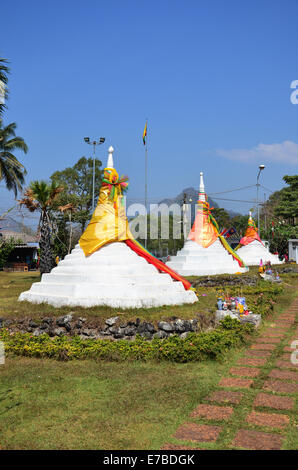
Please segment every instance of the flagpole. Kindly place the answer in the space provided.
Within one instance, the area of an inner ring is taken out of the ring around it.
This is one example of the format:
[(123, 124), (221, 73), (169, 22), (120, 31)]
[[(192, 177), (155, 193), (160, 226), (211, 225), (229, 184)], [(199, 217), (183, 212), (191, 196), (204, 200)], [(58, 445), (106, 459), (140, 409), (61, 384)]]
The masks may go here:
[(147, 215), (147, 176), (148, 170), (147, 172), (148, 156), (148, 148), (147, 144), (148, 138), (148, 119), (146, 119), (146, 136), (145, 155), (145, 201), (146, 225), (145, 244), (145, 248), (147, 248), (147, 224), (148, 220)]

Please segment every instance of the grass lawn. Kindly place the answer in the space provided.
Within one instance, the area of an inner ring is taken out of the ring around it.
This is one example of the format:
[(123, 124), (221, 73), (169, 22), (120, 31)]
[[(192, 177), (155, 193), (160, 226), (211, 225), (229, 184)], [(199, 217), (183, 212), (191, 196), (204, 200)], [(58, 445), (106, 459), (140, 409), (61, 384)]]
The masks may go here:
[[(23, 357), (8, 357), (5, 364), (0, 366), (0, 449), (7, 449), (157, 449), (170, 441), (178, 426), (188, 420), (190, 412), (216, 388), (221, 377), (227, 376), (230, 368), (245, 351), (233, 350), (223, 356), (221, 362), (209, 361), (198, 363), (179, 364), (171, 363), (114, 362), (76, 361), (60, 362), (48, 359), (31, 359)], [(60, 315), (70, 309), (55, 309), (49, 306), (17, 303), (17, 295), (31, 286), (31, 282), (38, 279), (37, 275), (30, 273), (0, 273), (0, 316), (32, 316)], [(213, 309), (216, 289), (202, 289), (208, 296), (199, 298), (198, 305), (145, 310), (137, 316), (148, 319), (148, 315), (167, 318), (172, 315), (191, 317), (192, 312), (205, 311), (209, 308)], [(243, 403), (235, 408), (235, 413), (217, 443), (206, 444), (205, 448), (226, 449), (231, 437), (243, 422), (244, 413), (252, 406), (254, 389), (247, 392)], [(290, 304), (297, 292), (298, 280), (297, 276), (284, 276), (285, 292), (278, 297), (275, 309), (278, 313)], [(297, 445), (297, 427), (293, 424), (287, 433), (284, 448), (294, 449)], [(112, 309), (102, 308), (87, 309), (72, 309), (82, 314), (107, 316), (116, 313)], [(275, 321), (271, 318), (264, 321), (264, 325)], [(293, 423), (295, 410), (289, 414)], [(126, 314), (135, 316), (134, 311)], [(256, 429), (250, 424), (250, 429)]]
[(0, 445), (2, 449), (158, 449), (174, 432), (204, 395), (214, 387), (227, 365), (209, 361), (198, 364), (110, 363), (99, 363), (92, 361), (73, 361), (66, 363), (56, 362), (52, 360), (35, 360), (27, 358), (9, 358), (4, 366), (0, 366), (1, 381), (0, 390)]
[[(55, 308), (46, 304), (34, 304), (27, 302), (18, 302), (17, 300), (21, 292), (29, 290), (33, 282), (39, 282), (40, 276), (38, 272), (16, 273), (12, 273), (0, 272), (0, 317), (4, 317), (23, 318), (28, 317), (38, 319), (48, 316), (60, 316), (69, 313), (70, 309), (77, 316), (83, 316), (89, 319), (95, 318), (101, 320), (104, 324), (104, 320), (112, 316), (121, 315), (122, 322), (131, 320), (138, 317), (143, 321), (150, 321), (154, 323), (161, 320), (166, 320), (174, 316), (184, 319), (189, 319), (194, 318), (195, 314), (200, 313), (208, 314), (214, 312), (218, 290), (217, 288), (198, 287), (199, 300), (196, 304), (177, 306), (169, 306), (146, 309), (133, 309), (121, 310), (108, 307), (93, 307), (89, 308), (75, 307), (69, 307)], [(291, 274), (286, 274), (282, 276), (284, 282), (291, 285), (298, 276)], [(244, 276), (252, 276), (256, 275), (258, 271), (258, 267), (251, 267), (249, 273)], [(190, 281), (198, 280), (198, 277), (188, 277)], [(239, 294), (242, 294), (242, 290), (239, 286)], [(217, 278), (226, 277), (225, 276), (216, 276)], [(229, 287), (225, 290), (228, 294)]]
[(70, 309), (76, 316), (83, 316), (89, 319), (94, 318), (106, 319), (112, 316), (120, 315), (124, 322), (138, 317), (142, 320), (155, 322), (156, 321), (168, 319), (174, 315), (179, 318), (192, 319), (196, 313), (213, 312), (216, 299), (216, 293), (215, 289), (208, 289), (202, 288), (198, 290), (207, 296), (200, 296), (200, 302), (190, 305), (174, 306), (170, 306), (147, 309), (133, 309), (121, 310), (108, 307), (93, 307), (89, 308), (75, 307), (66, 307), (58, 308), (45, 304), (33, 304), (26, 301), (22, 302), (18, 302), (17, 300), (21, 292), (29, 290), (33, 282), (39, 282), (40, 276), (38, 272), (18, 273), (10, 273), (0, 272), (0, 317), (18, 317), (22, 318), (27, 317), (38, 319), (47, 316), (60, 316), (69, 313)]

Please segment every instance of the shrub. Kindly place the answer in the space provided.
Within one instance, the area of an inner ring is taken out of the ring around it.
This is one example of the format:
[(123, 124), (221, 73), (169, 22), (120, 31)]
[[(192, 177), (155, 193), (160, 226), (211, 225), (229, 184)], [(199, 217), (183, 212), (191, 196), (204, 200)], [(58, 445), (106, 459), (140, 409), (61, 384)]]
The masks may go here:
[[(246, 302), (249, 309), (256, 314), (260, 314), (264, 318), (272, 313), (277, 296), (281, 294), (284, 290), (282, 286), (278, 285), (273, 285), (269, 284), (264, 281), (260, 281), (257, 286), (246, 286), (242, 290), (240, 294), (246, 297)], [(239, 295), (239, 289), (233, 289), (228, 293), (232, 296), (236, 296)]]
[(97, 339), (83, 339), (78, 336), (70, 337), (65, 336), (52, 338), (45, 334), (35, 337), (28, 333), (20, 333), (10, 334), (7, 329), (0, 330), (0, 339), (4, 342), (6, 352), (10, 354), (33, 357), (46, 357), (60, 360), (93, 358), (99, 360), (123, 361), (128, 360), (146, 360), (169, 361), (183, 363), (208, 359), (221, 359), (228, 350), (245, 344), (255, 328), (251, 325), (242, 325), (236, 320), (225, 318), (217, 329), (208, 332), (190, 333), (185, 340), (176, 335), (163, 339), (155, 339), (149, 341), (139, 336), (134, 340), (129, 341), (125, 340), (114, 341)]

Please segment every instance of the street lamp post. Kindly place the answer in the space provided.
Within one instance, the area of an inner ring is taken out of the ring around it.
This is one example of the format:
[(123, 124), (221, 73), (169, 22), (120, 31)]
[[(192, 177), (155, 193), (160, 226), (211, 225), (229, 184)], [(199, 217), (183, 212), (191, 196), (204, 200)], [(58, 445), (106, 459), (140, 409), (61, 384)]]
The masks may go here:
[(259, 171), (257, 177), (257, 185), (256, 183), (257, 189), (257, 214), (258, 224), (259, 236), (260, 234), (260, 225), (259, 208), (259, 186), (260, 186), (259, 182), (259, 178), (262, 170), (264, 170), (265, 166), (265, 165), (260, 164), (262, 165), (259, 165)]
[(105, 138), (104, 137), (100, 137), (99, 141), (96, 141), (90, 142), (90, 138), (88, 137), (84, 137), (85, 144), (86, 143), (90, 145), (93, 145), (93, 173), (92, 192), (92, 212), (94, 211), (95, 193), (95, 150), (97, 145), (100, 145), (104, 143), (105, 142)]
[[(187, 203), (187, 194), (185, 193), (183, 194), (182, 211), (182, 230), (183, 240), (185, 241), (187, 237), (188, 234), (186, 232), (188, 219), (187, 216), (187, 206), (188, 202), (192, 203), (192, 199), (190, 198), (189, 198)], [(190, 211), (190, 219), (191, 217), (191, 209)]]

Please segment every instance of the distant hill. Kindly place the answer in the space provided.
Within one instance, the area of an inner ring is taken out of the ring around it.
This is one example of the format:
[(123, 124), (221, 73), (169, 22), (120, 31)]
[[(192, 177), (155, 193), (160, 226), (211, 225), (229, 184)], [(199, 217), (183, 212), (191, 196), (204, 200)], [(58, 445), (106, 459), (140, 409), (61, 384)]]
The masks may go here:
[(0, 231), (7, 231), (11, 232), (24, 233), (32, 236), (36, 235), (36, 231), (33, 230), (29, 227), (19, 222), (18, 222), (11, 217), (9, 216), (5, 216), (2, 218), (0, 218)]
[[(187, 202), (188, 203), (195, 206), (197, 202), (198, 196), (198, 190), (197, 190), (192, 187), (188, 187), (190, 188), (186, 188), (177, 196), (171, 199), (170, 198), (161, 200), (158, 204), (164, 203), (168, 205), (175, 203), (182, 205), (184, 196), (184, 194), (186, 194)], [(212, 207), (219, 207), (217, 203), (215, 202), (210, 198), (208, 198), (208, 201)], [(189, 199), (192, 199), (192, 202), (189, 202)]]
[[(185, 193), (186, 195), (186, 199), (187, 203), (191, 204), (191, 223), (193, 223), (195, 218), (195, 207), (197, 203), (198, 197), (198, 190), (193, 188), (194, 187), (190, 187), (182, 190), (183, 191), (176, 196), (177, 197), (164, 199), (158, 203), (161, 204), (163, 203), (168, 205), (168, 206), (175, 203), (181, 205), (182, 205), (184, 196)], [(210, 197), (208, 197), (208, 201), (210, 205), (210, 207), (218, 208), (220, 206)], [(231, 218), (236, 216), (240, 214), (231, 210), (226, 210), (228, 214), (229, 214)], [(193, 200), (190, 203), (189, 199)]]
[[(177, 204), (181, 206), (183, 203), (184, 194), (186, 194), (186, 202), (191, 205), (191, 223), (193, 223), (195, 218), (195, 207), (197, 203), (198, 197), (198, 190), (194, 189), (193, 187), (189, 187), (182, 190), (183, 191), (176, 196), (177, 197), (164, 199), (163, 200), (159, 202), (159, 204), (163, 204), (163, 203), (169, 206), (176, 203)], [(212, 200), (212, 198), (208, 198), (208, 201), (211, 207), (219, 207), (217, 203)]]
[(231, 218), (241, 215), (244, 215), (242, 214), (241, 213), (230, 210), (226, 210), (230, 217)]

